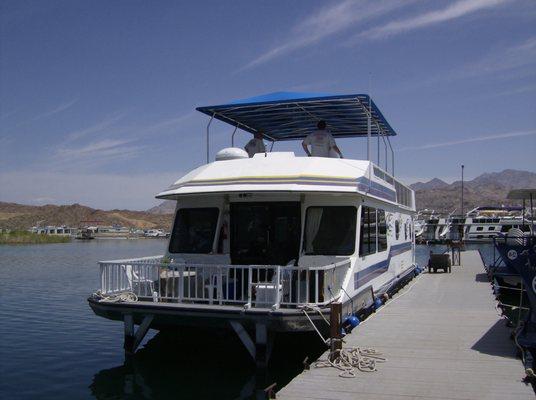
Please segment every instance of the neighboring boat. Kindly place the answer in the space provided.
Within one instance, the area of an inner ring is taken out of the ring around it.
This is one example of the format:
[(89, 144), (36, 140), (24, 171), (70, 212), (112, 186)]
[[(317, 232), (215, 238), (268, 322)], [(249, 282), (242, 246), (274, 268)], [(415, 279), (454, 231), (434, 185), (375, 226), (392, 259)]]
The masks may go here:
[(90, 233), (93, 238), (100, 239), (125, 239), (130, 237), (130, 229), (127, 227), (116, 225), (109, 226), (103, 225), (95, 225), (93, 226), (86, 226), (81, 229)]
[[(234, 329), (252, 356), (262, 365), (269, 357), (272, 332), (326, 331), (327, 326), (323, 318), (330, 313), (332, 302), (343, 302), (343, 315), (349, 315), (372, 306), (376, 299), (415, 275), (413, 222), (415, 211), (414, 191), (393, 177), (394, 151), (391, 160), (391, 173), (368, 160), (359, 160), (297, 156), (291, 152), (262, 152), (251, 158), (240, 148), (227, 148), (217, 153), (215, 162), (209, 162), (209, 126), (214, 118), (251, 133), (263, 131), (268, 141), (301, 140), (314, 129), (318, 120), (325, 120), (334, 138), (366, 137), (370, 155), (373, 136), (386, 145), (395, 133), (368, 95), (321, 96), (289, 93), (277, 93), (223, 105), (197, 108), (211, 117), (207, 130), (207, 163), (188, 173), (158, 195), (159, 199), (176, 200), (178, 204), (172, 232), (165, 255), (160, 256), (100, 262), (102, 288), (87, 300), (98, 316), (125, 321), (125, 350), (134, 351), (149, 327), (188, 326)], [(134, 323), (140, 323), (139, 331), (134, 334)]]
[(496, 237), (501, 234), (506, 234), (513, 229), (518, 229), (529, 235), (533, 232), (535, 227), (533, 223), (528, 223), (524, 216), (524, 207), (510, 206), (492, 207), (486, 206), (484, 207), (478, 207), (472, 210), (467, 213), (465, 223), (464, 240), (467, 242), (490, 242)]
[(80, 240), (91, 240), (95, 238), (93, 235), (93, 230), (83, 228), (79, 230), (79, 231), (75, 238), (75, 239)]
[[(524, 307), (529, 307), (529, 311), (524, 321), (518, 321), (518, 328), (514, 334), (517, 345), (524, 350), (523, 359), (528, 376), (534, 377), (533, 361), (536, 356), (536, 237), (534, 228), (535, 224), (533, 202), (536, 195), (536, 189), (519, 189), (510, 191), (507, 199), (523, 200), (523, 226), (532, 226), (530, 231), (514, 228), (510, 229), (507, 234), (501, 234), (493, 238), (494, 248), (494, 260), (492, 264), (486, 266), (490, 278), (494, 283), (498, 296), (502, 293), (515, 293), (510, 298), (523, 300), (526, 295), (529, 304), (523, 303), (514, 304), (517, 314), (521, 316), (520, 310)], [(525, 220), (525, 202), (528, 198), (530, 202), (530, 220)], [(507, 308), (510, 305), (502, 305)]]
[(426, 210), (419, 211), (415, 224), (416, 240), (420, 243), (439, 243), (445, 239), (446, 232), (448, 231), (448, 219), (439, 215), (433, 210)]
[(76, 228), (69, 227), (65, 225), (60, 226), (35, 226), (29, 229), (30, 232), (40, 234), (48, 235), (67, 236), (75, 236), (79, 230)]

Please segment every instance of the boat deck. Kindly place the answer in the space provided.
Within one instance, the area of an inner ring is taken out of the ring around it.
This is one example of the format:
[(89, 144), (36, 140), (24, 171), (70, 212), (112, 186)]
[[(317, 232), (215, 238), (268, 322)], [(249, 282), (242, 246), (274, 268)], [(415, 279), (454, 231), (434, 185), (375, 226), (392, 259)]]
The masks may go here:
[(371, 347), (381, 352), (389, 361), (378, 365), (378, 371), (372, 373), (358, 372), (356, 379), (340, 378), (339, 371), (333, 368), (314, 368), (299, 375), (278, 393), (278, 399), (499, 399), (534, 399), (534, 392), (532, 387), (523, 383), (524, 372), (522, 362), (515, 357), (516, 351), (514, 343), (509, 339), (510, 331), (495, 309), (495, 299), (483, 268), (483, 263), (477, 251), (462, 252), (462, 266), (454, 266), (452, 273), (423, 274), (416, 283), (412, 282), (372, 318), (356, 328), (345, 340), (345, 347)]

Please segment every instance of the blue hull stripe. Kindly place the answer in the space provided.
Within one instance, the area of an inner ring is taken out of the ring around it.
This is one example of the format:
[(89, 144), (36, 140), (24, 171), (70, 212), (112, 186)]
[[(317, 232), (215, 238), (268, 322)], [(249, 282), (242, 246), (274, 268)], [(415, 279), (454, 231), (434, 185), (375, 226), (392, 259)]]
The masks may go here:
[(388, 270), (390, 263), (392, 257), (399, 255), (411, 250), (412, 246), (411, 242), (408, 242), (396, 245), (390, 247), (389, 253), (387, 259), (381, 261), (368, 267), (361, 271), (354, 273), (354, 289), (357, 289), (362, 286), (384, 273)]

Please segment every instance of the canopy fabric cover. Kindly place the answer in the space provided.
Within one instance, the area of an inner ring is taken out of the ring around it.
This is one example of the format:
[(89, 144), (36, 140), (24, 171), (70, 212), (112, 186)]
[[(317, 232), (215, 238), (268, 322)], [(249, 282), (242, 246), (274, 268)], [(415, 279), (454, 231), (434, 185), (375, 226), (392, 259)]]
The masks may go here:
[(367, 94), (333, 95), (314, 93), (277, 92), (270, 94), (244, 99), (221, 105), (198, 107), (197, 110), (224, 122), (253, 134), (260, 131), (264, 132), (266, 138), (273, 141), (294, 140), (303, 138), (316, 129), (317, 121), (324, 120), (333, 137), (360, 137), (367, 136), (368, 130), (368, 115), (369, 109), (372, 116), (371, 121), (371, 136), (379, 135), (392, 136), (397, 135), (380, 111)]
[(515, 199), (519, 200), (528, 199), (533, 198), (531, 199), (536, 199), (536, 189), (516, 189), (510, 191), (507, 196), (508, 199)]

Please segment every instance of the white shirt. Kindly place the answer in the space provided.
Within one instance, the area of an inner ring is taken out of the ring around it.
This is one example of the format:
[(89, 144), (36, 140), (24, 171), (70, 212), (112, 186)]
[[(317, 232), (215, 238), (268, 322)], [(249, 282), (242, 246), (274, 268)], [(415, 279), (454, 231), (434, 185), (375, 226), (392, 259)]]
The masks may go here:
[(265, 148), (264, 142), (260, 139), (256, 138), (253, 138), (246, 144), (245, 149), (247, 152), (250, 158), (251, 158), (257, 153), (262, 153), (266, 151)]
[(330, 157), (330, 151), (336, 144), (334, 139), (330, 133), (326, 130), (316, 130), (307, 136), (304, 140), (304, 145), (311, 145), (311, 155), (317, 157)]

